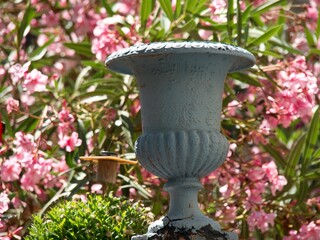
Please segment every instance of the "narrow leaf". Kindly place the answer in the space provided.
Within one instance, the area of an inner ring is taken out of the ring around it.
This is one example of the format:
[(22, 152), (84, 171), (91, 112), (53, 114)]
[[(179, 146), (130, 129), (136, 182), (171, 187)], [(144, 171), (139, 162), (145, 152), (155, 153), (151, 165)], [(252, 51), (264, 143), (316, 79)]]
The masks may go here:
[(252, 5), (253, 4), (249, 4), (248, 6), (242, 14), (242, 21), (243, 23), (247, 23), (247, 21), (251, 15)]
[(286, 164), (285, 160), (282, 157), (277, 150), (273, 149), (275, 148), (269, 144), (265, 145), (263, 147), (273, 158), (278, 166), (283, 169), (283, 167), (284, 169)]
[(320, 112), (320, 107), (318, 107), (318, 108), (314, 114), (314, 115), (311, 121), (310, 127), (307, 134), (306, 141), (303, 158), (304, 162), (303, 163), (303, 169), (305, 169), (309, 166), (312, 154), (312, 153), (316, 151), (316, 142), (317, 144), (319, 138), (320, 120), (320, 116), (319, 110)]
[(315, 33), (316, 34), (316, 38), (319, 39), (320, 35), (320, 11), (318, 11), (318, 16), (317, 25)]
[(92, 57), (94, 56), (92, 52), (91, 51), (91, 45), (92, 44), (83, 42), (84, 43), (64, 43), (64, 47), (65, 46), (71, 49), (75, 50), (76, 53), (80, 55), (83, 55), (88, 57)]
[(240, 46), (241, 46), (242, 36), (242, 14), (240, 6), (240, 0), (237, 0), (237, 45)]
[(108, 15), (109, 16), (113, 16), (114, 14), (114, 12), (113, 12), (111, 7), (110, 6), (108, 2), (107, 4), (107, 0), (102, 0), (102, 4), (106, 11), (107, 11)]
[(270, 0), (272, 1), (267, 1), (263, 4), (259, 6), (252, 11), (252, 15), (260, 16), (262, 14), (266, 12), (270, 9), (276, 6), (283, 5), (287, 3), (287, 1), (285, 0)]
[(168, 0), (159, 0), (160, 5), (162, 9), (165, 13), (169, 20), (172, 21), (174, 20), (172, 6), (171, 7), (171, 2)]
[(315, 39), (313, 34), (306, 26), (304, 30), (306, 38), (309, 48), (310, 47), (314, 47), (315, 45)]
[(186, 8), (186, 10), (192, 13), (194, 12), (195, 7), (197, 3), (197, 1), (193, 0), (186, 0), (185, 4)]
[(82, 120), (81, 119), (77, 119), (77, 125), (78, 129), (79, 137), (82, 141), (81, 145), (79, 147), (79, 154), (80, 156), (84, 156), (86, 152), (87, 148), (86, 134), (87, 132), (84, 125)]
[(152, 9), (152, 0), (142, 0), (140, 12), (141, 26), (145, 27), (147, 21), (150, 13), (151, 13)]
[(234, 1), (232, 0), (228, 0), (227, 17), (227, 28), (229, 40), (231, 41), (233, 37), (233, 28), (234, 24), (233, 20), (234, 14)]
[(308, 181), (304, 180), (305, 181), (302, 181), (299, 185), (298, 189), (295, 195), (296, 195), (296, 197), (297, 203), (295, 204), (299, 205), (304, 202), (305, 202), (306, 198), (307, 200), (308, 194)]
[(260, 82), (255, 78), (252, 77), (246, 74), (242, 73), (233, 73), (228, 75), (230, 76), (230, 77), (234, 79), (236, 79), (244, 83), (254, 86), (260, 87), (262, 86)]
[(176, 0), (175, 15), (174, 13), (175, 19), (176, 19), (180, 17), (181, 12), (182, 8), (181, 3), (182, 0)]
[(43, 58), (44, 55), (46, 54), (48, 46), (50, 46), (54, 41), (54, 37), (50, 39), (40, 47), (33, 51), (29, 56), (29, 61), (37, 61)]
[(196, 24), (195, 19), (192, 19), (190, 20), (185, 24), (181, 27), (174, 29), (173, 33), (182, 33), (189, 32), (193, 30), (197, 27), (197, 22)]
[(30, 23), (33, 18), (35, 14), (35, 11), (29, 4), (26, 10), (22, 20), (18, 28), (17, 37), (18, 46), (20, 46), (22, 40), (27, 34), (30, 28)]
[(290, 178), (294, 176), (296, 172), (296, 166), (298, 165), (302, 152), (306, 137), (306, 135), (304, 134), (298, 139), (292, 148), (286, 161), (285, 177), (290, 177)]
[(248, 47), (252, 47), (253, 46), (258, 45), (265, 42), (275, 35), (276, 35), (279, 30), (280, 30), (281, 26), (276, 26), (271, 28), (259, 37), (253, 40), (253, 41), (249, 43)]

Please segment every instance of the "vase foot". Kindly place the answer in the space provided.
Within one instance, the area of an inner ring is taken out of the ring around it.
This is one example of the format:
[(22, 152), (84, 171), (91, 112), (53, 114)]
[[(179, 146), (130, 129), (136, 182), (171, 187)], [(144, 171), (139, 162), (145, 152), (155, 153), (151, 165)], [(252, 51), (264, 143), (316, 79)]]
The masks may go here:
[[(194, 228), (190, 229), (186, 228), (180, 228), (171, 224), (170, 220), (165, 217), (163, 219), (155, 222), (150, 226), (147, 234), (132, 237), (132, 240), (191, 240), (238, 240), (236, 233), (220, 231), (213, 229), (210, 224), (199, 229)], [(178, 220), (173, 222), (179, 222)], [(181, 222), (180, 225), (184, 225)]]

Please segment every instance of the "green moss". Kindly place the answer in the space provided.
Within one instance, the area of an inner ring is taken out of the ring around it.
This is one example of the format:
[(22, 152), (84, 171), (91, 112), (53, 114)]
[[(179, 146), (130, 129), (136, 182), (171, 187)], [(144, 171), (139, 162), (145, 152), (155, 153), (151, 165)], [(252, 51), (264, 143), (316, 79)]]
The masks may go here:
[(89, 195), (86, 202), (79, 200), (63, 201), (52, 208), (42, 217), (38, 216), (34, 216), (32, 225), (29, 228), (29, 234), (24, 238), (27, 240), (32, 240), (36, 239), (40, 240), (63, 239), (75, 239), (79, 240), (84, 239), (129, 239), (134, 235), (147, 232), (147, 227), (152, 219), (150, 218), (151, 213), (144, 208), (140, 202), (134, 203), (124, 199), (114, 197), (110, 194), (109, 196), (93, 195)]

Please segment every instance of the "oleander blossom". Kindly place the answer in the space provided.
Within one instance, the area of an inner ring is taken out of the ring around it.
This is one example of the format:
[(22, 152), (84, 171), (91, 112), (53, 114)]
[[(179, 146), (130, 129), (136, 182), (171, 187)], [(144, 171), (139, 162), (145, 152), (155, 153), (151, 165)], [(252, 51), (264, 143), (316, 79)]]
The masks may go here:
[(277, 72), (277, 82), (281, 88), (267, 98), (269, 105), (267, 112), (266, 118), (271, 127), (274, 128), (282, 123), (283, 127), (288, 127), (291, 123), (293, 121), (299, 118), (304, 122), (308, 122), (312, 114), (312, 111), (316, 104), (316, 98), (319, 90), (317, 84), (317, 79), (307, 67), (305, 57), (303, 56), (298, 56), (298, 57), (286, 65), (283, 70)]
[(216, 22), (218, 23), (222, 23), (227, 21), (226, 13), (227, 7), (227, 2), (224, 0), (212, 0), (209, 6), (209, 7), (211, 14), (211, 19)]
[(7, 193), (3, 192), (1, 192), (0, 195), (0, 217), (2, 213), (6, 212), (9, 208), (10, 199), (9, 198)]
[(249, 227), (249, 228), (252, 232), (254, 229), (255, 228), (259, 229), (262, 233), (267, 232), (270, 227), (274, 225), (274, 220), (276, 216), (276, 214), (274, 213), (267, 213), (262, 210), (258, 211), (252, 211), (247, 220)]
[(75, 148), (81, 145), (82, 141), (79, 137), (78, 133), (74, 131), (75, 129), (73, 125), (75, 120), (74, 116), (69, 111), (66, 106), (66, 101), (65, 103), (64, 101), (62, 110), (58, 113), (59, 124), (58, 127), (58, 135), (59, 139), (58, 143), (61, 148), (65, 148), (67, 152), (71, 152), (75, 150)]
[(75, 147), (77, 147), (81, 145), (82, 141), (79, 137), (77, 132), (73, 132), (70, 136), (65, 135), (60, 139), (59, 144), (61, 148), (65, 148), (67, 152), (71, 152), (75, 150)]
[(8, 71), (10, 75), (12, 82), (14, 85), (18, 83), (27, 73), (31, 62), (26, 62), (26, 63), (22, 65), (18, 63), (15, 64), (10, 67)]
[(34, 137), (30, 134), (26, 134), (20, 131), (15, 134), (15, 140), (12, 142), (15, 144), (17, 153), (24, 153), (28, 152), (28, 153), (32, 152), (36, 149), (36, 145), (34, 141)]
[(18, 111), (19, 109), (19, 101), (11, 97), (10, 96), (7, 100), (7, 104), (6, 108), (8, 113), (10, 113), (14, 111)]
[(47, 76), (43, 74), (39, 71), (37, 69), (33, 69), (31, 72), (26, 75), (23, 82), (23, 86), (27, 89), (27, 92), (31, 94), (35, 92), (42, 92), (46, 90), (46, 86), (48, 83), (48, 76)]
[(0, 176), (2, 180), (7, 182), (12, 181), (19, 180), (20, 175), (22, 168), (16, 157), (11, 156), (9, 159), (5, 160), (1, 167), (1, 174)]
[(96, 56), (98, 60), (104, 61), (108, 55), (119, 50), (123, 48), (129, 47), (130, 44), (125, 40), (129, 39), (131, 44), (138, 42), (139, 38), (134, 30), (135, 25), (133, 23), (131, 27), (121, 27), (121, 31), (125, 34), (125, 37), (121, 35), (120, 31), (118, 29), (124, 23), (124, 18), (118, 15), (117, 16), (109, 17), (98, 21), (96, 26), (93, 31), (94, 36), (92, 42), (92, 46), (91, 50)]
[(285, 240), (319, 240), (320, 238), (320, 225), (315, 223), (316, 222), (312, 221), (309, 223), (303, 224), (299, 230), (300, 231), (292, 230), (289, 232), (289, 236), (286, 236), (282, 239)]

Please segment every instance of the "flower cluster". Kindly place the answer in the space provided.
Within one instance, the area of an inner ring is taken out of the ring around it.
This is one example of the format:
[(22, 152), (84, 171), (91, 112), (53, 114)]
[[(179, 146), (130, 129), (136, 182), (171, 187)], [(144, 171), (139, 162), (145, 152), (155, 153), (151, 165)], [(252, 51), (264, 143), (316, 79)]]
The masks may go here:
[(96, 58), (102, 61), (105, 61), (107, 56), (113, 52), (129, 46), (129, 43), (133, 44), (139, 42), (140, 40), (139, 36), (136, 33), (134, 28), (136, 24), (132, 23), (132, 26), (123, 26), (120, 28), (119, 26), (123, 25), (125, 21), (124, 17), (118, 15), (118, 16), (109, 17), (98, 21), (93, 31), (94, 36), (92, 42), (92, 51), (96, 56)]
[(75, 131), (74, 124), (75, 119), (71, 113), (69, 111), (66, 106), (66, 102), (65, 101), (63, 105), (63, 109), (58, 113), (59, 124), (58, 125), (58, 133), (59, 141), (58, 143), (61, 148), (65, 148), (67, 152), (71, 152), (75, 150), (75, 148), (81, 145), (82, 141), (79, 137), (78, 133)]
[(312, 221), (309, 223), (303, 224), (299, 230), (300, 231), (295, 230), (291, 230), (289, 233), (289, 236), (284, 237), (284, 240), (318, 240), (320, 237), (320, 225), (316, 223), (313, 221)]
[(268, 96), (269, 106), (267, 112), (267, 122), (274, 128), (281, 123), (285, 128), (289, 126), (291, 122), (299, 118), (306, 122), (309, 120), (316, 102), (317, 94), (319, 93), (319, 89), (317, 85), (317, 79), (307, 67), (305, 57), (300, 56), (284, 65), (284, 69), (277, 72), (277, 82), (280, 88), (275, 94)]

